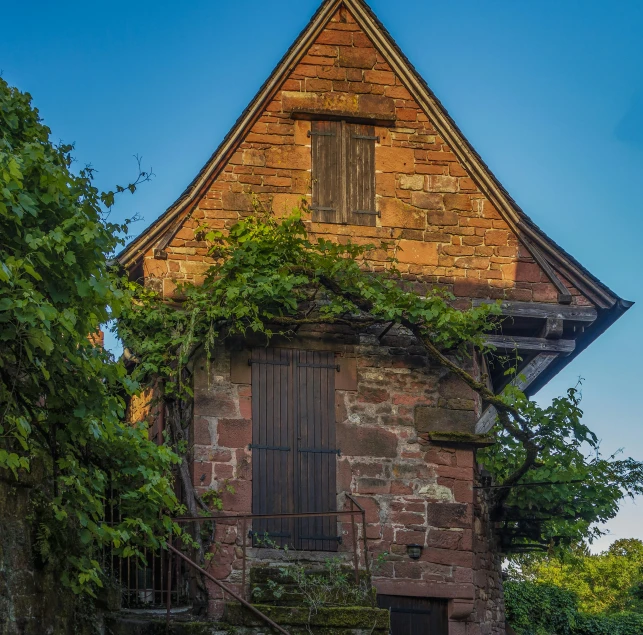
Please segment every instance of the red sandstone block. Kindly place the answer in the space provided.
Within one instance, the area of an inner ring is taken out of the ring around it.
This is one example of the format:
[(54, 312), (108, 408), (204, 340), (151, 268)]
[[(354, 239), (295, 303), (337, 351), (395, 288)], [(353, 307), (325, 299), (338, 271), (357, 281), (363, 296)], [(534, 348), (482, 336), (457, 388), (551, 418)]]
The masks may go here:
[(338, 491), (352, 491), (352, 477), (353, 475), (350, 463), (347, 459), (341, 459), (338, 463), (338, 472), (337, 483)]
[(318, 69), (318, 75), (319, 79), (331, 80), (338, 81), (346, 81), (347, 77), (347, 69), (343, 68), (339, 68), (334, 66), (319, 66)]
[(367, 525), (366, 530), (366, 537), (370, 540), (377, 540), (381, 539), (381, 527), (379, 523), (377, 524), (371, 524)]
[[(200, 390), (195, 391), (194, 410), (195, 415), (219, 417), (234, 417), (237, 411), (236, 402), (231, 397), (227, 391), (217, 390)], [(196, 271), (192, 271), (185, 265), (190, 265), (194, 263), (183, 262), (182, 264), (186, 273), (202, 273), (200, 270)]]
[(233, 512), (246, 512), (251, 513), (252, 509), (252, 481), (232, 480), (227, 484), (234, 489), (233, 494), (225, 489), (220, 490), (224, 509)]
[(429, 448), (425, 455), (425, 459), (427, 463), (436, 465), (455, 466), (457, 465), (457, 460), (454, 453), (442, 448)]
[(196, 462), (192, 464), (193, 483), (195, 487), (204, 487), (206, 488), (210, 486), (212, 482), (212, 464), (209, 462)]
[(448, 151), (428, 151), (426, 157), (428, 161), (444, 162), (453, 162), (458, 161), (456, 157), (452, 152)]
[(444, 549), (432, 547), (427, 547), (422, 553), (421, 560), (438, 564), (472, 569), (474, 562), (474, 557), (472, 552), (462, 551), (454, 551), (450, 549)]
[(470, 195), (466, 194), (445, 194), (444, 197), (445, 208), (448, 210), (455, 210), (470, 211), (472, 208), (472, 204)]
[(394, 85), (395, 83), (395, 75), (391, 72), (387, 71), (373, 70), (365, 70), (364, 77), (365, 81), (373, 84)]
[(474, 450), (456, 450), (457, 466), (467, 468), (474, 468)]
[(408, 263), (416, 265), (438, 265), (438, 249), (436, 243), (421, 242), (413, 240), (400, 240), (398, 244), (399, 251), (397, 256), (400, 263)]
[(465, 169), (458, 163), (451, 163), (449, 166), (449, 175), (456, 177), (467, 177), (468, 175)]
[(467, 177), (463, 177), (459, 179), (459, 189), (462, 191), (477, 191), (477, 187), (475, 183), (471, 178)]
[(395, 530), (395, 543), (399, 545), (403, 545), (416, 544), (425, 545), (426, 537), (426, 533), (423, 531), (406, 530), (402, 529), (403, 530)]
[(394, 574), (396, 579), (403, 579), (420, 580), (422, 577), (422, 569), (419, 563), (415, 562), (394, 562)]
[(407, 173), (412, 173), (415, 160), (415, 156), (414, 151), (410, 148), (391, 147), (383, 146), (376, 149), (376, 170), (382, 172)]
[(233, 466), (229, 463), (214, 463), (214, 475), (216, 480), (225, 480), (230, 479), (234, 476), (234, 471)]
[(530, 263), (518, 262), (516, 266), (515, 279), (518, 282), (528, 282), (539, 283), (541, 279), (541, 267), (536, 263)]
[(554, 286), (548, 282), (544, 284), (534, 284), (532, 288), (533, 292), (533, 300), (537, 302), (557, 302), (558, 297), (558, 293)]
[(252, 415), (252, 402), (251, 395), (247, 397), (240, 397), (238, 403), (240, 416), (244, 419), (251, 419)]
[(237, 448), (246, 446), (252, 443), (252, 421), (248, 419), (220, 419), (217, 425), (218, 441), (218, 445), (224, 447)]
[(390, 480), (377, 478), (359, 478), (357, 482), (357, 491), (361, 494), (386, 494), (390, 493)]
[(316, 44), (339, 45), (349, 45), (353, 44), (353, 33), (347, 31), (333, 30), (326, 29), (317, 37)]
[(413, 525), (424, 525), (426, 520), (425, 514), (406, 512), (395, 513), (397, 512), (391, 512), (390, 518), (390, 522), (397, 524), (401, 524), (406, 526)]
[(233, 454), (228, 450), (224, 450), (218, 449), (210, 452), (209, 455), (210, 460), (214, 462), (226, 462), (231, 460)]
[(385, 94), (389, 97), (396, 99), (409, 100), (411, 99), (411, 95), (405, 87), (399, 86), (395, 86), (391, 85), (386, 87)]
[(375, 49), (367, 48), (358, 48), (341, 46), (339, 53), (339, 62), (340, 66), (345, 67), (372, 69), (377, 61), (377, 57)]
[(402, 482), (396, 480), (391, 482), (391, 486), (390, 493), (394, 495), (404, 495), (413, 493), (413, 488), (409, 485)]
[[(354, 32), (352, 40), (353, 46), (361, 48), (373, 48), (373, 44), (371, 40), (364, 33), (360, 32)], [(395, 78), (393, 78), (393, 83), (395, 83)]]
[(336, 57), (338, 54), (338, 46), (319, 44), (319, 43), (311, 46), (307, 53), (309, 56), (332, 57)]
[(457, 531), (451, 531), (440, 529), (430, 529), (426, 539), (426, 545), (429, 547), (436, 547), (442, 549), (446, 549), (457, 550), (461, 548), (460, 546), (463, 532)]

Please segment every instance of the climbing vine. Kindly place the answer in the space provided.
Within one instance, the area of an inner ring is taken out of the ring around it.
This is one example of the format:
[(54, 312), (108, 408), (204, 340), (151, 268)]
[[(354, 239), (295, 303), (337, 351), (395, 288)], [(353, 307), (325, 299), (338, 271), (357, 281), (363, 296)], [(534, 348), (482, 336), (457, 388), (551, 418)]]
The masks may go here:
[[(505, 551), (555, 546), (593, 537), (601, 532), (596, 524), (615, 516), (621, 498), (643, 492), (643, 464), (632, 459), (601, 458), (597, 437), (581, 422), (580, 393), (576, 387), (543, 408), (512, 385), (497, 395), (488, 388), (486, 378), (471, 374), (471, 357), (489, 352), (484, 335), (492, 327), (499, 308), (487, 305), (462, 311), (455, 308), (450, 293), (437, 289), (422, 297), (408, 289), (392, 255), (383, 274), (371, 270), (368, 258), (370, 250), (392, 246), (343, 244), (308, 237), (304, 221), (305, 209), (299, 209), (278, 221), (255, 200), (255, 213), (235, 223), (226, 233), (199, 228), (199, 237), (207, 244), (213, 262), (202, 285), (179, 285), (175, 300), (165, 300), (155, 292), (130, 283), (128, 290), (133, 300), (124, 311), (118, 328), (122, 338), (138, 362), (133, 377), (140, 382), (160, 382), (169, 401), (189, 403), (192, 391), (185, 373), (195, 352), (202, 347), (209, 361), (217, 342), (233, 337), (262, 336), (268, 342), (274, 335), (293, 336), (302, 324), (323, 324), (349, 326), (359, 332), (375, 325), (398, 324), (412, 334), (433, 360), (458, 377), (477, 394), (483, 407), (494, 406), (498, 413), (494, 432), (498, 443), (478, 454), (479, 461), (492, 472), (494, 485), (486, 490), (492, 518), (499, 523)], [(200, 505), (187, 476), (183, 479), (188, 489)], [(177, 410), (176, 416), (185, 426), (188, 419)]]

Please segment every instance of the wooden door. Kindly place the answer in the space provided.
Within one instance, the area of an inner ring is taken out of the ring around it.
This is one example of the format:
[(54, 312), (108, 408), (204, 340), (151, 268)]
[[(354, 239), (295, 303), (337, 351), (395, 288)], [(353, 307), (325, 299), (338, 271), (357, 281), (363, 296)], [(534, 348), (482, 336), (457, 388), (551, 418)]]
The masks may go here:
[(447, 601), (438, 599), (384, 595), (378, 595), (378, 607), (389, 609), (391, 616), (391, 635), (448, 635), (448, 622)]
[[(252, 365), (253, 450), (253, 514), (267, 514), (322, 512), (336, 511), (336, 460), (334, 402), (336, 364), (333, 353), (264, 348), (254, 350), (251, 361)], [(256, 546), (271, 542), (297, 549), (333, 551), (338, 547), (337, 516), (299, 519), (270, 519), (252, 522)]]

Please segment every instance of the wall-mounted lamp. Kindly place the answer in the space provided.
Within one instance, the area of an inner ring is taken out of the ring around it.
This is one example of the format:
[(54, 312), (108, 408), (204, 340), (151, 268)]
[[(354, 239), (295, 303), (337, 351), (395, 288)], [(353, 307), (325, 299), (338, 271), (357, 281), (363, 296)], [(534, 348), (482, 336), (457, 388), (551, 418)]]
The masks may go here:
[(418, 544), (411, 544), (407, 546), (407, 553), (410, 558), (414, 560), (419, 560), (421, 556), (423, 550), (423, 546)]
[(490, 472), (483, 468), (480, 472), (480, 479), (481, 487), (484, 489), (490, 488), (492, 485), (492, 476)]

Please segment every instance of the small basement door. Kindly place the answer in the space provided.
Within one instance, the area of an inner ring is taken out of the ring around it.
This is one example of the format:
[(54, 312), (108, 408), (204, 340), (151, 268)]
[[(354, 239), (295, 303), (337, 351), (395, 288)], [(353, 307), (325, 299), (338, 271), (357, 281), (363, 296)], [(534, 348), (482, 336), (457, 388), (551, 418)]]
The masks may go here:
[[(293, 514), (336, 511), (336, 461), (338, 454), (335, 436), (335, 377), (337, 369), (334, 353), (263, 348), (254, 350), (250, 361), (252, 368), (252, 417), (253, 421), (252, 452), (253, 514)], [(336, 551), (340, 540), (336, 516), (325, 517), (254, 520), (252, 532), (255, 546), (287, 545), (291, 548), (303, 550)]]
[(416, 597), (409, 597), (386, 595), (378, 595), (378, 607), (389, 609), (391, 616), (391, 635), (448, 635), (448, 621), (447, 600)]

